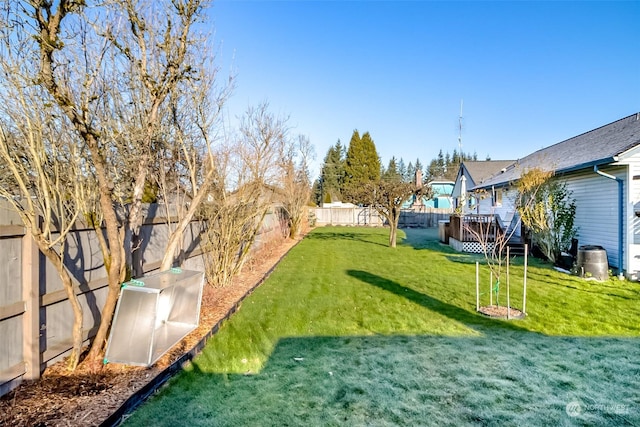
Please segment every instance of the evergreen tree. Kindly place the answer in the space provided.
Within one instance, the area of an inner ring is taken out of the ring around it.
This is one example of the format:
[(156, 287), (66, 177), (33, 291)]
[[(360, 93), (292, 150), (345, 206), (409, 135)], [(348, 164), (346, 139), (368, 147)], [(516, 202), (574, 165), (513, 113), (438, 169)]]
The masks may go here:
[(430, 162), (425, 175), (427, 182), (436, 179), (446, 179), (454, 182), (461, 163), (470, 160), (477, 161), (477, 152), (472, 155), (454, 149), (453, 154), (445, 153), (441, 150), (439, 152), (437, 157)]
[(425, 175), (425, 182), (428, 182), (434, 180), (438, 175), (438, 170), (437, 161), (436, 159), (432, 159), (427, 168)]
[(321, 206), (322, 202), (322, 189), (320, 180), (319, 178), (315, 180), (314, 180), (312, 188), (312, 199), (314, 203), (318, 206)]
[(446, 178), (449, 172), (454, 168), (450, 167), (452, 166), (452, 162), (451, 157), (448, 152), (445, 155), (445, 159), (442, 176), (445, 178)]
[(406, 173), (405, 178), (405, 182), (413, 182), (415, 177), (415, 172), (416, 170), (412, 162), (409, 162)]
[(402, 178), (403, 182), (409, 182), (411, 181), (407, 181), (406, 176), (407, 178), (407, 169), (405, 164), (403, 158), (400, 158), (399, 162), (398, 160), (398, 172), (399, 174)]
[(458, 153), (456, 149), (454, 149), (452, 154), (451, 157), (450, 163), (453, 165), (460, 164), (462, 161), (463, 156), (464, 158), (464, 152)]
[(437, 177), (442, 177), (444, 173), (444, 170), (446, 165), (444, 155), (441, 149), (439, 152), (436, 160), (437, 168)]
[(320, 194), (317, 200), (321, 202), (326, 200), (331, 201), (341, 201), (342, 197), (344, 182), (345, 171), (344, 148), (339, 139), (334, 146), (330, 147), (325, 157), (321, 171), (320, 182)]
[(393, 156), (390, 160), (388, 165), (383, 175), (383, 179), (393, 181), (403, 182), (404, 178), (399, 172), (395, 156)]
[(419, 159), (418, 157), (416, 160), (415, 167), (414, 176), (411, 177), (412, 183), (415, 177), (415, 171), (416, 171), (420, 170), (424, 177), (424, 171), (423, 166)]
[[(374, 143), (368, 131), (360, 137), (359, 132), (354, 130), (347, 152), (345, 162), (345, 186), (346, 190), (354, 194), (353, 190), (371, 181), (379, 181), (381, 174), (381, 162)], [(359, 202), (352, 197), (350, 197), (353, 202)]]

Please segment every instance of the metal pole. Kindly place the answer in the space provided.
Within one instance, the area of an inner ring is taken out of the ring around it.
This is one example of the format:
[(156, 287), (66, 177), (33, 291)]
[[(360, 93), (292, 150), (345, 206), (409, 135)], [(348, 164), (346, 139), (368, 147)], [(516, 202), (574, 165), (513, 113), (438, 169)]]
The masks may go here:
[(507, 247), (506, 272), (506, 287), (507, 309), (507, 319), (510, 319), (510, 280), (509, 269), (510, 249), (508, 245)]
[(479, 311), (480, 306), (479, 297), (479, 262), (476, 261), (476, 311)]
[(490, 293), (489, 291), (490, 297), (490, 306), (493, 306), (493, 273), (491, 270), (490, 275)]
[(527, 277), (528, 255), (528, 246), (526, 243), (524, 246), (524, 269), (523, 290), (523, 314), (526, 314), (526, 301), (527, 281)]

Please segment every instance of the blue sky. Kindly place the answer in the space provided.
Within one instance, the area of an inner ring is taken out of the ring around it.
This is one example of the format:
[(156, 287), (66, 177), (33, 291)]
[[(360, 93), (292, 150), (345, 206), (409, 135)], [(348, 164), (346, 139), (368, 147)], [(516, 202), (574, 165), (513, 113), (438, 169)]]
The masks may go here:
[(268, 100), (272, 112), (289, 116), (293, 132), (307, 135), (316, 149), (315, 175), (327, 149), (339, 139), (347, 145), (354, 129), (370, 132), (385, 166), (392, 156), (414, 162), (418, 156), (425, 165), (441, 150), (451, 152), (458, 147), (458, 117), (463, 99), (462, 150), (484, 159), (488, 154), (493, 160), (521, 158), (531, 152), (640, 111), (640, 2), (546, 2), (324, 1), (247, 1), (215, 0), (209, 14), (218, 47), (218, 62), (225, 72), (232, 66), (237, 74), (237, 87), (227, 106), (227, 119), (231, 126), (247, 107)]

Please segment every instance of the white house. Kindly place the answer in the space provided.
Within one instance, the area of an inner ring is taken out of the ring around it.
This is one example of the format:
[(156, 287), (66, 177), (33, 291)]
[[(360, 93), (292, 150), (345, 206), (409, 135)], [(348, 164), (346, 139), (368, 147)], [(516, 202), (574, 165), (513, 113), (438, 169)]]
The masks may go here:
[(609, 265), (631, 279), (638, 279), (640, 275), (640, 112), (537, 151), (513, 163), (496, 174), (471, 188), (472, 191), (485, 191), (488, 196), (480, 201), (479, 212), (499, 214), (504, 223), (509, 223), (514, 215), (515, 190), (513, 184), (525, 171), (537, 168), (555, 172), (555, 178), (564, 181), (576, 202), (575, 224), (578, 228), (579, 245), (600, 245), (606, 249)]
[(452, 197), (454, 202), (453, 207), (464, 213), (472, 213), (477, 211), (477, 202), (473, 195), (469, 190), (481, 184), (487, 179), (514, 163), (514, 160), (488, 160), (484, 161), (466, 161), (462, 162), (459, 168), (452, 192)]

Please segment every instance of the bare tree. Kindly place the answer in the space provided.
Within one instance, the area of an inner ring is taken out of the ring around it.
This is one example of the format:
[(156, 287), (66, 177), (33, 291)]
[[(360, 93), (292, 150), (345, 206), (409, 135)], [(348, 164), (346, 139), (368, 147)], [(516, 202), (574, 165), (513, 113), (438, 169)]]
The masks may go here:
[(256, 106), (249, 107), (241, 120), (239, 142), (237, 149), (236, 170), (243, 175), (237, 177), (238, 182), (254, 182), (266, 185), (277, 185), (279, 170), (277, 166), (279, 158), (286, 147), (288, 135), (288, 117), (277, 115), (269, 111), (269, 103), (265, 101)]
[[(491, 289), (493, 302), (495, 296), (495, 303), (499, 306), (501, 283), (506, 268), (508, 277), (507, 254), (507, 249), (512, 239), (522, 224), (522, 220), (520, 214), (531, 215), (538, 209), (536, 202), (537, 196), (545, 184), (551, 174), (537, 169), (523, 173), (518, 184), (518, 193), (516, 197), (517, 212), (513, 216), (511, 225), (507, 227), (502, 223), (500, 217), (494, 213), (482, 215), (460, 215), (464, 232), (480, 245), (492, 278)], [(506, 287), (507, 309), (509, 309), (509, 280), (507, 276)], [(478, 192), (477, 197), (484, 198), (484, 194)], [(463, 206), (465, 201), (460, 202)]]
[(397, 232), (402, 205), (413, 195), (417, 197), (432, 197), (432, 189), (428, 186), (419, 187), (414, 183), (403, 182), (399, 177), (384, 177), (376, 181), (368, 182), (359, 188), (350, 190), (357, 193), (357, 200), (361, 200), (375, 210), (386, 219), (386, 221), (389, 226), (389, 247), (396, 247)]
[(234, 136), (228, 144), (220, 146), (214, 156), (216, 168), (214, 183), (210, 190), (209, 200), (203, 204), (203, 216), (206, 221), (205, 252), (208, 279), (211, 284), (221, 286), (229, 284), (231, 279), (243, 266), (259, 232), (265, 217), (275, 198), (279, 172), (278, 161), (286, 146), (287, 119), (273, 114), (268, 110), (268, 103), (265, 102), (256, 107), (249, 107), (241, 121), (239, 134)]
[(215, 156), (217, 169), (207, 200), (201, 207), (202, 216), (205, 226), (205, 230), (203, 246), (204, 252), (206, 273), (208, 282), (214, 286), (227, 286), (242, 267), (247, 259), (251, 248), (260, 230), (264, 218), (272, 202), (272, 192), (260, 182), (251, 181), (247, 182), (242, 181), (232, 190), (227, 190), (231, 183), (227, 179), (233, 175), (230, 171), (231, 166), (232, 150), (228, 147), (224, 149), (219, 149)]
[(73, 343), (71, 355), (68, 359), (68, 368), (75, 369), (79, 361), (83, 340), (83, 311), (70, 274), (65, 265), (66, 240), (81, 212), (81, 204), (77, 202), (85, 198), (86, 183), (79, 140), (68, 126), (68, 122), (44, 102), (49, 96), (33, 83), (30, 71), (36, 58), (22, 44), (12, 40), (7, 21), (3, 23), (3, 29), (0, 33), (2, 45), (0, 59), (0, 91), (3, 101), (0, 105), (0, 195), (19, 215), (28, 232), (33, 238), (39, 249), (55, 268), (60, 278), (73, 312), (72, 339)]
[(311, 191), (311, 187), (309, 175), (309, 162), (312, 158), (314, 154), (312, 145), (306, 136), (299, 135), (297, 140), (288, 145), (282, 157), (281, 164), (282, 184), (282, 204), (288, 216), (289, 237), (294, 238), (299, 234), (303, 220), (307, 211), (306, 207), (310, 199)]
[[(202, 15), (203, 0), (180, 0), (144, 4), (133, 0), (116, 0), (92, 7), (86, 6), (84, 1), (62, 0), (55, 2), (31, 0), (28, 8), (17, 7), (15, 14), (25, 23), (18, 28), (22, 32), (34, 28), (33, 38), (39, 57), (37, 65), (37, 81), (49, 94), (55, 105), (67, 118), (86, 147), (86, 158), (97, 183), (99, 212), (92, 213), (103, 222), (106, 232), (103, 248), (109, 288), (99, 327), (88, 357), (88, 361), (99, 362), (111, 322), (121, 283), (127, 276), (131, 249), (124, 246), (141, 227), (141, 202), (150, 167), (154, 144), (158, 138), (159, 118), (167, 97), (181, 82), (193, 78), (195, 68), (191, 59), (197, 56), (199, 39), (192, 37), (193, 27)], [(118, 206), (126, 200), (129, 208), (123, 225), (118, 215)]]
[(167, 221), (170, 232), (166, 250), (161, 265), (160, 270), (170, 269), (175, 261), (181, 262), (179, 251), (186, 229), (199, 212), (200, 206), (210, 194), (210, 189), (219, 179), (220, 170), (216, 164), (216, 157), (212, 149), (222, 136), (218, 134), (220, 113), (233, 88), (233, 75), (223, 87), (216, 87), (216, 68), (202, 66), (198, 78), (181, 85), (182, 89), (171, 95), (169, 105), (169, 115), (166, 119), (167, 129), (163, 134), (167, 141), (161, 148), (155, 178), (163, 198), (167, 219), (171, 216), (170, 207), (175, 207), (178, 219), (177, 223)]

